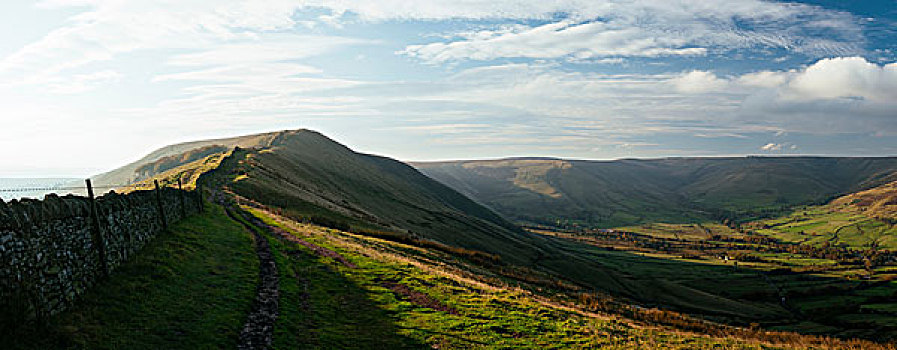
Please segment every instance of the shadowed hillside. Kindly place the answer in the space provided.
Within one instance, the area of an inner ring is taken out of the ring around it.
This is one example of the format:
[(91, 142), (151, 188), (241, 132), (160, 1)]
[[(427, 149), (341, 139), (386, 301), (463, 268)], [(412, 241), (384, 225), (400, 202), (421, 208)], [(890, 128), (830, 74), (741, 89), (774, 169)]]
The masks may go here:
[(674, 222), (688, 222), (727, 217), (749, 217), (765, 211), (776, 210), (793, 205), (824, 202), (837, 195), (871, 187), (894, 179), (897, 171), (897, 158), (750, 157), (744, 158), (677, 158), (650, 160), (589, 161), (542, 159), (522, 159), (420, 163), (413, 164), (425, 174), (446, 184), (514, 220), (540, 224), (575, 223), (609, 227), (655, 221)]

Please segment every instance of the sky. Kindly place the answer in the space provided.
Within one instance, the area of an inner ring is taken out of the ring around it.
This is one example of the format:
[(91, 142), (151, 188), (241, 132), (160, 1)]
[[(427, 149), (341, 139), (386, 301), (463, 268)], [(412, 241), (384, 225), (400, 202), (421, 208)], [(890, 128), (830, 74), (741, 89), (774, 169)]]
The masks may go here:
[(461, 0), (425, 1), (277, 0), (255, 1), (221, 0), (64, 0), (0, 1), (0, 177), (82, 177), (122, 166), (157, 148), (173, 143), (286, 129), (311, 128), (355, 149), (408, 161), (539, 156), (588, 159), (645, 158), (681, 156), (774, 155), (897, 156), (897, 0), (775, 2), (755, 0), (555, 0), (551, 1)]

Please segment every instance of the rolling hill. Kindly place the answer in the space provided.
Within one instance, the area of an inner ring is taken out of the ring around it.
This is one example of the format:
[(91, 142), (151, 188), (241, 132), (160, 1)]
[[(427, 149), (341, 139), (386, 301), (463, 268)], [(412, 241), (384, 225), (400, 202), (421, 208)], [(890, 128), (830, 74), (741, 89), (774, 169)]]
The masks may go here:
[(280, 132), (267, 147), (237, 150), (219, 169), (238, 176), (227, 186), (241, 196), (266, 204), (281, 208), (295, 217), (322, 220), (335, 226), (347, 226), (376, 231), (389, 231), (434, 240), (446, 244), (502, 255), (515, 262), (531, 262), (543, 251), (539, 237), (523, 231), (490, 210), (474, 202), (446, 186), (421, 174), (410, 166), (388, 158), (357, 153), (317, 132), (305, 130)]
[(628, 159), (612, 161), (595, 161), (528, 158), (482, 161), (424, 162), (413, 163), (421, 172), (450, 186), (515, 221), (540, 224), (574, 223), (602, 227), (624, 226), (646, 222), (696, 222), (728, 216), (732, 217), (751, 216), (759, 212), (803, 204), (825, 202), (838, 195), (869, 188), (897, 178), (897, 158), (746, 157), (742, 158), (676, 158), (645, 160)]
[[(516, 278), (546, 278), (572, 284), (653, 305), (663, 305), (680, 310), (733, 319), (780, 319), (788, 313), (775, 302), (741, 300), (719, 294), (718, 283), (734, 278), (751, 283), (763, 283), (759, 275), (752, 273), (734, 273), (724, 268), (673, 263), (623, 252), (614, 252), (522, 230), (488, 209), (446, 186), (422, 174), (409, 165), (388, 158), (358, 153), (314, 131), (296, 130), (280, 132), (267, 147), (236, 150), (209, 176), (222, 186), (234, 194), (279, 212), (288, 218), (366, 235), (415, 244), (424, 249), (435, 247), (447, 251), (460, 252), (475, 256), (480, 252), (499, 257), (497, 261), (487, 262), (503, 273)], [(679, 272), (676, 278), (667, 278)]]
[(146, 186), (158, 179), (162, 185), (175, 185), (179, 177), (189, 189), (200, 175), (213, 169), (233, 176), (227, 187), (243, 197), (280, 208), (295, 218), (314, 221), (330, 226), (409, 238), (430, 240), (450, 246), (501, 255), (511, 263), (529, 264), (545, 255), (544, 238), (524, 231), (495, 213), (444, 185), (421, 174), (411, 166), (388, 158), (358, 153), (316, 132), (308, 130), (292, 130), (224, 139), (198, 141), (164, 147), (131, 164), (94, 177), (94, 183), (137, 184)]
[[(228, 140), (245, 145), (216, 147), (215, 140), (191, 143), (195, 148), (186, 147), (112, 173), (133, 175), (136, 168), (164, 181), (179, 177), (193, 179), (198, 172), (210, 171), (199, 180), (208, 188), (221, 189), (295, 222), (329, 227), (342, 232), (412, 245), (415, 250), (445, 252), (484, 266), (507, 280), (545, 281), (565, 289), (606, 293), (638, 307), (660, 307), (736, 324), (760, 323), (794, 323), (800, 316), (781, 304), (764, 273), (747, 269), (734, 270), (712, 260), (662, 256), (645, 249), (628, 251), (609, 246), (585, 244), (574, 237), (559, 237), (523, 230), (481, 203), (518, 221), (570, 218), (587, 222), (595, 219), (594, 208), (600, 208), (603, 222), (629, 222), (643, 220), (689, 221), (706, 220), (715, 204), (746, 210), (815, 200), (841, 190), (885, 181), (895, 166), (895, 159), (757, 158), (639, 160), (600, 162), (530, 159), (454, 163), (416, 164), (417, 168), (386, 157), (358, 153), (312, 130), (291, 130)], [(668, 242), (648, 247), (670, 247)], [(441, 179), (444, 184), (424, 174)]]

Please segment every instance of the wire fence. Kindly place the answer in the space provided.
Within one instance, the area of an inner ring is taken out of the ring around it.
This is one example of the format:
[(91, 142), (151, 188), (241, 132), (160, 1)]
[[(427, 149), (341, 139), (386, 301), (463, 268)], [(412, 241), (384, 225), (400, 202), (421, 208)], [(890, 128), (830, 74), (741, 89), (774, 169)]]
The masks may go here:
[[(77, 185), (77, 180), (62, 183), (58, 183), (50, 185), (21, 183), (23, 184), (9, 183), (0, 184), (0, 200), (6, 201), (26, 199), (26, 198), (37, 199), (42, 199), (46, 196), (52, 194), (59, 196), (73, 195), (82, 196), (87, 196), (92, 191), (98, 193), (104, 193), (114, 189), (118, 192), (128, 192), (142, 190), (151, 190), (155, 188), (154, 184), (141, 183), (131, 184), (114, 184), (92, 185), (90, 190), (85, 182), (84, 185)], [(160, 187), (168, 187), (164, 185)]]
[[(87, 186), (53, 186), (49, 187), (28, 187), (6, 188), (0, 188), (0, 192), (12, 193), (25, 192), (50, 192), (50, 193), (58, 191), (62, 192), (64, 191), (87, 190)], [(150, 189), (154, 188), (154, 184), (130, 184), (126, 185), (114, 185), (92, 186), (93, 189), (106, 189), (129, 188), (146, 188)]]

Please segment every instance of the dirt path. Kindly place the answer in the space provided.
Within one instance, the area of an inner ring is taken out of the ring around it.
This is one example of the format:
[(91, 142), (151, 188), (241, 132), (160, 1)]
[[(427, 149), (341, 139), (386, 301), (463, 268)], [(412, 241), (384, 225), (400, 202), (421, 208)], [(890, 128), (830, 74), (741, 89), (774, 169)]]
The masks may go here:
[(240, 223), (253, 234), (257, 254), (260, 262), (259, 273), (259, 281), (256, 298), (239, 337), (238, 349), (268, 349), (272, 342), (275, 322), (278, 316), (279, 306), (279, 281), (277, 268), (272, 251), (266, 239), (259, 233), (259, 229), (247, 223), (247, 214), (238, 208), (230, 207), (225, 207), (228, 216)]

